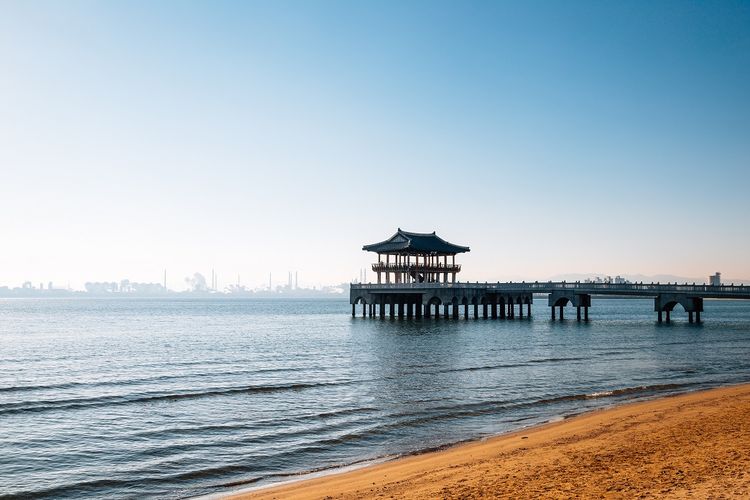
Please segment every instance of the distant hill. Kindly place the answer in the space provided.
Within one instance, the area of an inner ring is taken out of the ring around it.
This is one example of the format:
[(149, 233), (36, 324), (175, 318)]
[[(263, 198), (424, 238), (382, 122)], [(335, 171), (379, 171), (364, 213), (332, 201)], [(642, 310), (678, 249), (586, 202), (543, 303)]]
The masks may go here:
[[(651, 275), (633, 274), (620, 274), (620, 276), (632, 282), (657, 283), (666, 283), (670, 282), (703, 284), (708, 282), (708, 275), (703, 277), (689, 277), (666, 274)], [(567, 273), (553, 276), (548, 279), (554, 281), (583, 281), (597, 277), (604, 278), (607, 276), (615, 276), (604, 273)], [(722, 276), (722, 283), (728, 284), (732, 283), (737, 284), (750, 284), (750, 279), (745, 279), (731, 278)]]

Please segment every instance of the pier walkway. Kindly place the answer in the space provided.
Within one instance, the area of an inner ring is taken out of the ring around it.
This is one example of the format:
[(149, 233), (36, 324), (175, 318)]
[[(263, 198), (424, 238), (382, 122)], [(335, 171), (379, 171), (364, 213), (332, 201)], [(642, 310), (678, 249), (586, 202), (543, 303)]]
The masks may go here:
[(531, 316), (531, 308), (535, 294), (547, 294), (552, 320), (556, 319), (556, 311), (559, 311), (559, 318), (564, 320), (564, 307), (569, 304), (576, 308), (577, 319), (587, 321), (592, 296), (615, 296), (653, 298), (658, 321), (670, 322), (672, 309), (679, 304), (687, 312), (689, 322), (700, 322), (704, 299), (737, 299), (750, 300), (750, 286), (686, 284), (635, 283), (523, 282), (470, 283), (466, 282), (421, 282), (402, 283), (350, 284), (350, 302), (352, 306), (352, 315), (356, 316), (356, 304), (362, 304), (362, 316), (378, 317), (421, 317), (440, 316), (440, 306), (443, 306), (443, 317), (459, 318), (463, 309), (463, 317), (468, 319), (472, 308), (474, 318), (511, 319), (517, 317), (524, 318), (524, 307), (527, 317)]

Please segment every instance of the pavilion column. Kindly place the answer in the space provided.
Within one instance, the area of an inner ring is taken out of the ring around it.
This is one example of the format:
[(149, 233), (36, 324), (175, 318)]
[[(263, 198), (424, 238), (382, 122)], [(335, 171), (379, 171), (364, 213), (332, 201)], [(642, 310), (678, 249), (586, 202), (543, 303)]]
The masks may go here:
[(385, 254), (385, 282), (390, 284), (391, 280), (391, 274), (388, 270), (388, 263), (389, 265), (391, 261), (391, 257), (390, 254)]
[(381, 255), (382, 254), (378, 253), (378, 262), (379, 266), (378, 267), (377, 278), (377, 282), (378, 284), (382, 284), (381, 279), (381, 275), (380, 264), (382, 264)]

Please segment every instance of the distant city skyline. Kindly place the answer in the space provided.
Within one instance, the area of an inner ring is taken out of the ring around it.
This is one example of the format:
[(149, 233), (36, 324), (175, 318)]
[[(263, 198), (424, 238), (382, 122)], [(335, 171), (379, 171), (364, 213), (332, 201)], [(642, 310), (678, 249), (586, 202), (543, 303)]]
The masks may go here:
[(249, 287), (267, 282), (269, 272), (283, 282), (291, 269), (308, 285), (353, 281), (374, 260), (361, 246), (386, 239), (399, 227), (416, 232), (432, 232), (472, 249), (456, 261), (462, 263), (461, 281), (540, 280), (567, 273), (669, 275), (706, 278), (718, 270), (727, 278), (750, 279), (748, 215), (750, 211), (750, 4), (745, 2), (699, 3), (671, 2), (410, 2), (406, 3), (296, 2), (124, 3), (7, 1), (0, 6), (0, 196), (0, 284), (58, 283), (81, 289), (85, 282), (125, 277), (135, 282), (160, 282), (166, 267), (168, 287), (179, 291), (196, 271), (230, 282), (239, 274)]
[[(67, 291), (101, 293), (114, 292), (156, 294), (166, 291), (175, 293), (192, 292), (246, 293), (260, 293), (264, 292), (281, 293), (291, 291), (343, 289), (342, 286), (349, 283), (375, 283), (375, 273), (361, 273), (358, 277), (342, 282), (317, 283), (313, 284), (305, 283), (300, 284), (295, 278), (290, 283), (289, 278), (299, 273), (288, 273), (286, 281), (276, 281), (272, 279), (265, 283), (244, 283), (240, 280), (235, 282), (218, 280), (218, 274), (210, 285), (202, 273), (197, 272), (184, 278), (181, 285), (176, 287), (164, 286), (164, 282), (151, 281), (141, 282), (132, 281), (126, 278), (97, 281), (86, 280), (81, 287), (71, 287), (71, 283), (37, 282), (26, 280), (20, 283), (0, 283), (0, 297), (2, 292), (25, 289), (39, 291)], [(659, 283), (736, 284), (750, 284), (750, 279), (735, 277), (721, 277), (721, 272), (701, 277), (664, 274), (654, 275), (633, 274), (579, 273), (558, 274), (539, 280), (507, 279), (501, 281), (566, 281), (627, 283), (632, 282)], [(460, 282), (481, 280), (459, 280)]]

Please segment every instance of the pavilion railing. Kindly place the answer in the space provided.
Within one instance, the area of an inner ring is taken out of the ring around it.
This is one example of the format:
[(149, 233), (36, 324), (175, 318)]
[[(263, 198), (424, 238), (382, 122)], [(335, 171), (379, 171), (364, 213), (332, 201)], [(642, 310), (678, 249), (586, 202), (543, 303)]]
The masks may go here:
[(376, 272), (409, 272), (413, 271), (418, 272), (458, 272), (462, 269), (460, 264), (450, 264), (446, 265), (442, 263), (424, 266), (424, 264), (404, 263), (387, 263), (381, 262), (372, 264), (372, 270)]

